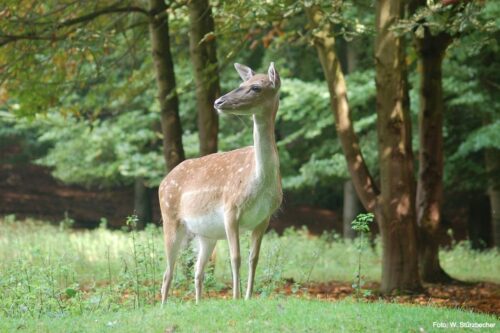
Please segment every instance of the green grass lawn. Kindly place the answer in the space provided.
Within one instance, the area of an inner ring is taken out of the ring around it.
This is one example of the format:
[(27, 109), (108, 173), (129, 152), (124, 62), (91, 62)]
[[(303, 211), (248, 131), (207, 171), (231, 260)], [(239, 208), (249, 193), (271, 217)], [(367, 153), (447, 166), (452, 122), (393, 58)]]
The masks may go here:
[[(491, 316), (451, 309), (420, 306), (412, 306), (383, 303), (359, 303), (351, 301), (325, 302), (290, 298), (256, 299), (249, 301), (215, 300), (204, 300), (199, 306), (191, 302), (178, 302), (170, 303), (162, 309), (158, 306), (139, 309), (97, 314), (88, 314), (76, 316), (44, 316), (37, 320), (22, 318), (0, 320), (0, 331), (5, 332), (161, 332), (168, 332), (172, 329), (177, 332), (356, 332), (443, 332), (442, 328), (435, 327), (433, 323), (456, 323), (457, 327), (462, 323), (489, 323), (499, 327), (500, 321)], [(444, 331), (477, 332), (477, 329), (468, 328), (458, 330), (448, 329)], [(495, 328), (484, 330), (494, 332)]]
[[(174, 325), (177, 331), (274, 331), (336, 331), (356, 332), (365, 330), (376, 331), (428, 332), (441, 330), (432, 326), (432, 322), (473, 322), (494, 321), (493, 317), (452, 309), (409, 306), (384, 303), (357, 303), (349, 300), (331, 303), (282, 296), (274, 291), (284, 284), (284, 280), (293, 278), (297, 284), (335, 280), (353, 282), (357, 264), (356, 244), (346, 242), (331, 234), (313, 238), (304, 231), (287, 231), (282, 237), (270, 232), (264, 238), (256, 280), (257, 298), (249, 302), (205, 298), (200, 306), (193, 305), (193, 280), (184, 273), (189, 253), (183, 253), (175, 274), (172, 300), (163, 310), (158, 306), (159, 290), (164, 264), (161, 230), (153, 226), (142, 232), (111, 231), (104, 228), (89, 231), (68, 229), (64, 224), (56, 226), (33, 221), (17, 221), (11, 216), (0, 221), (0, 331), (73, 332), (88, 332), (108, 330), (119, 332), (163, 332)], [(497, 250), (479, 252), (471, 251), (466, 244), (459, 244), (452, 249), (441, 252), (441, 259), (446, 270), (457, 278), (469, 281), (481, 281), (500, 282), (500, 257)], [(213, 273), (207, 273), (205, 290), (216, 291), (227, 287), (231, 279), (227, 243), (221, 240), (218, 244), (217, 262)], [(367, 247), (363, 255), (362, 268), (366, 281), (378, 281), (380, 274), (380, 244), (376, 243), (375, 248)], [(243, 261), (248, 248), (249, 237), (242, 237)], [(242, 265), (242, 277), (246, 279), (246, 265)]]

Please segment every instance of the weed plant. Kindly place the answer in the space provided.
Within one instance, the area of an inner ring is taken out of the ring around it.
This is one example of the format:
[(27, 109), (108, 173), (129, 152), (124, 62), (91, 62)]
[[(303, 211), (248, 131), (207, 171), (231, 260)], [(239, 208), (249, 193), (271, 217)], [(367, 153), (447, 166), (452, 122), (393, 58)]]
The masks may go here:
[(365, 284), (365, 277), (362, 273), (362, 261), (363, 255), (365, 251), (368, 246), (367, 241), (365, 235), (369, 233), (370, 229), (369, 225), (373, 222), (374, 214), (370, 213), (364, 214), (358, 214), (354, 221), (352, 221), (352, 229), (358, 233), (358, 236), (356, 240), (356, 245), (358, 252), (358, 262), (355, 281), (352, 286), (355, 290), (355, 296), (358, 301), (361, 297), (361, 293), (363, 290), (363, 296), (367, 297), (371, 295), (371, 291), (363, 288)]

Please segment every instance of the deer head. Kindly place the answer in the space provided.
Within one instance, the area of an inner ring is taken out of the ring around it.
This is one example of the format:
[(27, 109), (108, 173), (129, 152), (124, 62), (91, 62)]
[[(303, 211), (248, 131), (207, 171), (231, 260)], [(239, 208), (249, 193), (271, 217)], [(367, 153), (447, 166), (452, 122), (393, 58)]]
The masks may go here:
[(242, 64), (235, 63), (235, 67), (240, 76), (243, 81), (238, 88), (233, 90), (216, 100), (214, 104), (215, 109), (220, 113), (225, 113), (243, 115), (259, 114), (273, 108), (278, 96), (281, 81), (272, 61), (269, 67), (268, 74), (257, 74), (250, 68)]

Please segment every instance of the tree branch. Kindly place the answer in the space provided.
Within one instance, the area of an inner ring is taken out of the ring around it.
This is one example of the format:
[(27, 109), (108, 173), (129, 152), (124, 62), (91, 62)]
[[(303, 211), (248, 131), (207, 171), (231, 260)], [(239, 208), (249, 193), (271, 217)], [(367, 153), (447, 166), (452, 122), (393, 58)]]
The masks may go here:
[(343, 73), (339, 62), (335, 52), (335, 40), (331, 32), (330, 22), (320, 26), (324, 21), (324, 14), (319, 6), (305, 7), (308, 18), (312, 30), (318, 29), (319, 31), (314, 34), (314, 44), (317, 50), (318, 54), (329, 89), (332, 111), (334, 113), (336, 129), (353, 183), (360, 200), (367, 211), (373, 212), (376, 206), (379, 191), (374, 182), (365, 163), (364, 158), (360, 149), (358, 137), (354, 131), (347, 98), (347, 89)]
[(104, 8), (98, 11), (72, 19), (65, 20), (57, 25), (55, 29), (58, 29), (81, 23), (84, 23), (95, 19), (100, 16), (108, 14), (121, 13), (133, 13), (131, 12), (141, 13), (150, 17), (150, 13), (146, 10), (142, 8), (134, 6), (115, 8), (113, 4), (112, 6)]
[(103, 15), (121, 13), (141, 13), (150, 17), (151, 16), (149, 11), (140, 7), (135, 6), (119, 7), (115, 7), (121, 3), (119, 2), (112, 5), (96, 11), (76, 18), (64, 20), (51, 29), (47, 29), (39, 33), (30, 33), (18, 35), (14, 35), (0, 34), (0, 47), (12, 42), (20, 40), (49, 40), (51, 41), (65, 39), (61, 36), (56, 36), (55, 32), (64, 28), (91, 21)]

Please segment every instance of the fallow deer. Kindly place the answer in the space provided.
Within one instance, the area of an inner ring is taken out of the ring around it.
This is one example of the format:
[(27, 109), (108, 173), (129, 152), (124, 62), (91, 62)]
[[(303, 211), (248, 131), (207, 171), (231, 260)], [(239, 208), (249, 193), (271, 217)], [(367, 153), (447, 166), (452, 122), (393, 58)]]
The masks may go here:
[(227, 238), (230, 252), (233, 283), (233, 298), (240, 298), (240, 252), (239, 235), (241, 231), (252, 230), (249, 263), (249, 272), (246, 299), (251, 297), (262, 238), (268, 226), (270, 217), (281, 204), (282, 194), (279, 161), (274, 132), (274, 123), (279, 104), (280, 77), (272, 62), (266, 74), (256, 74), (247, 66), (235, 64), (236, 69), (243, 81), (239, 87), (216, 100), (213, 107), (221, 114), (249, 115), (253, 117), (253, 133), (254, 145), (228, 152), (217, 153), (195, 159), (186, 160), (173, 169), (162, 181), (159, 188), (159, 197), (163, 221), (164, 238), (167, 263), (161, 290), (163, 304), (166, 299), (172, 280), (175, 262), (181, 245), (187, 234), (192, 234), (198, 241), (198, 254), (195, 270), (196, 303), (200, 302), (204, 272), (204, 268), (218, 240)]

